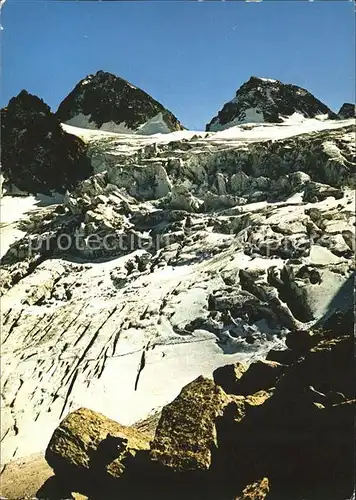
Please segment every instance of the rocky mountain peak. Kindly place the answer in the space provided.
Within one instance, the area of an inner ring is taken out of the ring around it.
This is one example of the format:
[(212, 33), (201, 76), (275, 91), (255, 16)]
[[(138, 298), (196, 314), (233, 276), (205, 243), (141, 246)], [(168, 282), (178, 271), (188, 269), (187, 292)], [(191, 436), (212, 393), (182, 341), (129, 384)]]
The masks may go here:
[(28, 192), (37, 193), (48, 193), (52, 190), (63, 192), (68, 188), (74, 187), (77, 182), (89, 176), (92, 172), (90, 161), (86, 154), (86, 146), (80, 138), (64, 132), (58, 119), (51, 111), (49, 106), (40, 98), (23, 90), (18, 95), (10, 100), (7, 107), (1, 110), (1, 130), (2, 138), (1, 159), (6, 188), (10, 191), (15, 187)]
[(89, 75), (80, 81), (60, 105), (57, 112), (57, 116), (61, 122), (84, 128), (99, 129), (112, 132), (135, 133), (143, 134), (166, 133), (179, 130), (184, 128), (175, 116), (161, 104), (144, 91), (136, 87), (126, 80), (110, 73), (99, 70), (95, 75)]
[(319, 115), (328, 115), (329, 118), (336, 118), (336, 115), (324, 104), (316, 98), (307, 90), (295, 85), (285, 84), (280, 81), (271, 79), (252, 76), (249, 80), (242, 85), (237, 91), (235, 96), (231, 101), (227, 102), (219, 112), (206, 127), (206, 131), (217, 131), (237, 125), (245, 123), (281, 123), (285, 119), (296, 113), (306, 118), (313, 118)]
[(353, 118), (355, 118), (356, 116), (356, 108), (355, 104), (349, 103), (344, 103), (341, 107), (338, 113), (338, 117), (342, 119)]
[(10, 100), (6, 108), (2, 109), (2, 114), (3, 118), (7, 111), (11, 116), (13, 120), (19, 120), (23, 124), (27, 121), (31, 121), (34, 115), (38, 114), (40, 116), (50, 116), (51, 114), (50, 108), (42, 99), (35, 95), (29, 93), (27, 90), (23, 89), (19, 94), (11, 99)]

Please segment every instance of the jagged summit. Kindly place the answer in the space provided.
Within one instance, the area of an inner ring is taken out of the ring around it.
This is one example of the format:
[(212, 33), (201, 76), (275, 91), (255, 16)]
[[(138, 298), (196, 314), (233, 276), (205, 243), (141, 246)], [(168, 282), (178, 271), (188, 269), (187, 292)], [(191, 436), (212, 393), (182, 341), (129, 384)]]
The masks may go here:
[(253, 76), (237, 90), (235, 98), (225, 104), (217, 116), (212, 119), (210, 123), (206, 125), (206, 131), (219, 131), (237, 125), (244, 123), (281, 123), (286, 118), (296, 113), (308, 118), (312, 118), (318, 115), (328, 115), (329, 119), (338, 117), (324, 104), (316, 98), (307, 90), (292, 84), (285, 84), (280, 81), (271, 79)]
[(85, 128), (98, 129), (112, 132), (133, 133), (148, 135), (158, 133), (165, 133), (185, 129), (174, 115), (161, 104), (145, 92), (124, 79), (110, 73), (101, 70), (93, 75), (89, 75), (78, 83), (72, 91), (61, 103), (56, 113), (61, 122)]
[(1, 110), (1, 158), (5, 189), (11, 192), (14, 187), (27, 192), (48, 194), (53, 190), (61, 192), (74, 187), (78, 181), (85, 179), (92, 174), (90, 161), (86, 154), (86, 146), (81, 139), (64, 131), (58, 119), (51, 111), (49, 106), (40, 98), (23, 89), (19, 94), (11, 99), (6, 108)]
[(356, 117), (356, 108), (355, 104), (349, 103), (344, 103), (341, 107), (338, 113), (338, 117), (341, 119), (354, 118)]

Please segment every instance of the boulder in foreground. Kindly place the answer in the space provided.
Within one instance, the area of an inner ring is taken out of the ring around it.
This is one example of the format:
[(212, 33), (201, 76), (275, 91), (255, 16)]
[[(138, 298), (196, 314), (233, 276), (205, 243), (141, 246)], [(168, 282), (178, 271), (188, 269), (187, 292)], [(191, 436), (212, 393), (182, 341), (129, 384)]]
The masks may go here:
[(117, 478), (123, 474), (129, 461), (135, 457), (138, 452), (149, 449), (149, 436), (131, 427), (123, 426), (101, 414), (85, 408), (80, 408), (70, 414), (62, 421), (53, 434), (46, 451), (46, 459), (57, 475), (65, 475), (76, 470), (80, 472), (86, 472), (90, 470), (90, 474), (97, 473), (98, 476)]
[(270, 389), (276, 385), (278, 380), (283, 373), (286, 367), (278, 362), (264, 360), (260, 360), (251, 364), (247, 370), (240, 362), (233, 365), (228, 365), (217, 369), (214, 373), (214, 379), (218, 385), (221, 385), (227, 393), (231, 394), (247, 396), (257, 393), (258, 391)]
[(210, 468), (212, 461), (212, 452), (217, 446), (217, 439), (215, 423), (218, 417), (222, 415), (223, 410), (230, 401), (230, 399), (221, 388), (215, 385), (213, 381), (201, 376), (183, 388), (178, 397), (163, 409), (154, 440), (151, 447), (151, 455), (152, 459), (174, 471), (206, 471)]
[(213, 373), (214, 380), (217, 385), (221, 386), (226, 393), (230, 394), (234, 393), (236, 383), (243, 375), (246, 371), (247, 367), (242, 363), (238, 362), (236, 363), (222, 366), (216, 369)]
[(262, 478), (262, 479), (254, 482), (246, 486), (240, 495), (237, 496), (235, 500), (264, 500), (267, 496), (270, 490), (269, 486), (269, 482), (267, 478)]

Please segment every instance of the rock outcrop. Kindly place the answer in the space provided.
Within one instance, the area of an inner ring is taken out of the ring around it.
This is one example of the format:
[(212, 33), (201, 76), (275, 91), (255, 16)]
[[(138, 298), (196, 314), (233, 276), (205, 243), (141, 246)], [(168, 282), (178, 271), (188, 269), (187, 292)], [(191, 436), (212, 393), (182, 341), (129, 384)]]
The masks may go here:
[(223, 366), (216, 369), (213, 373), (214, 382), (218, 385), (222, 387), (225, 392), (231, 394), (235, 394), (235, 388), (236, 384), (246, 371), (247, 370), (247, 366), (239, 362), (238, 363)]
[(151, 446), (151, 456), (154, 461), (174, 471), (207, 471), (211, 465), (213, 451), (217, 447), (215, 423), (218, 417), (222, 415), (224, 407), (229, 403), (229, 399), (221, 388), (215, 385), (211, 380), (200, 377), (183, 389), (177, 398), (163, 409), (154, 440)]
[(355, 104), (349, 103), (344, 103), (341, 107), (338, 113), (338, 117), (341, 119), (355, 118), (356, 116), (356, 108)]
[(320, 498), (324, 495), (330, 498), (349, 498), (353, 487), (352, 414), (355, 410), (355, 390), (350, 381), (356, 367), (353, 355), (352, 322), (349, 323), (341, 333), (338, 329), (316, 333), (318, 340), (317, 344), (300, 357), (287, 369), (277, 383), (272, 396), (242, 421), (234, 419), (233, 415), (222, 420), (220, 428), (220, 437), (226, 445), (226, 459), (223, 468), (249, 478), (269, 477), (272, 487), (271, 493), (278, 498)]
[[(100, 415), (83, 409), (69, 415), (56, 430), (47, 449), (47, 458), (56, 471), (57, 489), (61, 491), (76, 491), (91, 498), (141, 498), (144, 493), (147, 498), (200, 499), (242, 500), (286, 498), (296, 500), (314, 500), (318, 498), (350, 498), (353, 490), (353, 421), (356, 404), (353, 376), (356, 366), (353, 354), (352, 323), (349, 313), (335, 313), (331, 318), (334, 326), (309, 332), (317, 340), (314, 346), (308, 349), (274, 381), (274, 387), (267, 392), (261, 390), (266, 384), (262, 372), (251, 365), (241, 378), (248, 377), (251, 391), (246, 391), (242, 383), (240, 393), (258, 391), (247, 396), (227, 394), (211, 380), (200, 376), (185, 387), (174, 401), (163, 408), (155, 433), (148, 450), (146, 436), (136, 429), (124, 428)], [(67, 467), (82, 465), (93, 479), (79, 482), (76, 476), (60, 474)], [(111, 481), (104, 481), (97, 463), (104, 464), (106, 472), (111, 471)], [(237, 374), (230, 370), (231, 382), (235, 383)], [(108, 447), (109, 439), (120, 446)], [(98, 494), (97, 485), (100, 479), (100, 490)], [(133, 452), (127, 457), (129, 447)]]
[(110, 73), (99, 70), (95, 75), (89, 75), (78, 83), (66, 98), (60, 104), (56, 114), (58, 119), (62, 122), (84, 128), (98, 129), (111, 132), (135, 133), (144, 134), (167, 133), (182, 130), (183, 127), (174, 115), (145, 92), (125, 80)]
[[(251, 363), (248, 370), (243, 373), (240, 377), (232, 377), (222, 382), (225, 386), (229, 387), (229, 394), (243, 395), (245, 396), (254, 394), (261, 390), (267, 390), (275, 387), (279, 379), (282, 375), (285, 369), (285, 366), (273, 361), (261, 360)], [(214, 373), (214, 380), (219, 386), (218, 382), (221, 374), (225, 367), (220, 367)], [(238, 362), (237, 365), (231, 365), (230, 374), (234, 369), (235, 372), (240, 370), (240, 365)]]
[(73, 189), (79, 181), (89, 177), (93, 172), (90, 161), (87, 155), (87, 146), (81, 139), (64, 131), (58, 119), (50, 110), (43, 100), (22, 90), (19, 95), (11, 99), (6, 108), (1, 110), (1, 159), (4, 178), (3, 189), (7, 192), (11, 193), (13, 189), (17, 188), (28, 193), (40, 193), (49, 194), (53, 191), (64, 193), (68, 189)]
[(111, 420), (100, 414), (87, 409), (82, 408), (70, 414), (63, 420), (55, 431), (48, 446), (46, 453), (46, 460), (53, 469), (57, 476), (65, 478), (68, 474), (82, 475), (90, 471), (100, 477), (117, 478), (124, 474), (126, 465), (132, 461), (136, 454), (149, 449), (149, 442), (150, 436), (132, 428), (123, 426)]
[(268, 478), (263, 478), (263, 479), (256, 481), (253, 483), (246, 486), (242, 492), (242, 493), (237, 496), (235, 500), (263, 500), (267, 497), (270, 490)]
[(295, 85), (285, 84), (277, 80), (255, 77), (253, 76), (237, 90), (235, 98), (225, 104), (217, 116), (212, 119), (210, 123), (206, 125), (206, 131), (217, 131), (245, 123), (279, 123), (296, 113), (302, 117), (311, 118), (321, 115), (326, 115), (330, 118), (336, 118), (336, 115), (324, 104), (316, 98), (308, 91)]

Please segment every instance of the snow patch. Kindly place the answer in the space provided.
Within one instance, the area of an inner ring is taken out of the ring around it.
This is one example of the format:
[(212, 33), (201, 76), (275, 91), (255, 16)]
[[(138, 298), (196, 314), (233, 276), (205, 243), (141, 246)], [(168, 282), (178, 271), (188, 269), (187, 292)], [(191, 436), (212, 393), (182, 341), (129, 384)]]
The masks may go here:
[(91, 121), (91, 115), (84, 115), (83, 113), (79, 113), (65, 123), (72, 126), (86, 129), (99, 130), (108, 132), (129, 134), (133, 134), (135, 131), (126, 126), (126, 123), (124, 122), (118, 124), (114, 122), (109, 122), (103, 123), (99, 128), (94, 121)]
[(87, 85), (89, 82), (90, 84), (91, 78), (89, 77), (85, 79), (81, 82), (81, 84), (82, 86)]
[(52, 196), (41, 195), (21, 196), (14, 196), (6, 195), (1, 197), (0, 208), (1, 235), (0, 242), (0, 258), (2, 258), (6, 253), (11, 245), (23, 237), (26, 233), (18, 228), (18, 223), (25, 219), (28, 212), (35, 210), (41, 206), (49, 206), (55, 204), (62, 203), (64, 196), (54, 192)]
[(171, 132), (163, 117), (163, 114), (160, 112), (155, 116), (139, 127), (136, 134), (145, 135), (152, 135), (160, 133), (166, 134)]
[(210, 141), (241, 141), (252, 142), (266, 140), (278, 140), (307, 133), (330, 129), (337, 129), (354, 124), (354, 119), (342, 120), (322, 120), (315, 118), (304, 118), (303, 122), (295, 112), (291, 117), (280, 124), (270, 124), (266, 123), (260, 124), (251, 124), (248, 129), (242, 125), (234, 126), (228, 125), (225, 130), (218, 131), (205, 140)]
[(126, 81), (127, 85), (131, 88), (135, 90), (138, 88), (130, 83), (131, 82)]
[(262, 81), (267, 82), (273, 83), (277, 83), (277, 80), (265, 78), (260, 77), (259, 79)]
[(256, 123), (264, 123), (263, 113), (258, 110), (258, 108), (247, 108), (243, 113), (243, 119), (241, 116), (237, 117), (233, 120), (223, 125), (218, 121), (210, 125), (210, 132), (218, 132), (223, 131), (235, 126), (243, 124)]
[(287, 117), (280, 116), (280, 117), (285, 125), (296, 125), (304, 123), (306, 119), (303, 114), (298, 112), (294, 112), (293, 114)]
[(146, 122), (140, 125), (137, 130), (130, 129), (125, 122), (117, 123), (112, 121), (104, 123), (99, 127), (97, 125), (94, 121), (91, 121), (91, 115), (85, 115), (82, 113), (77, 114), (65, 123), (65, 125), (83, 129), (96, 130), (118, 134), (136, 134), (143, 135), (166, 134), (172, 133), (163, 117), (163, 113), (160, 112)]

